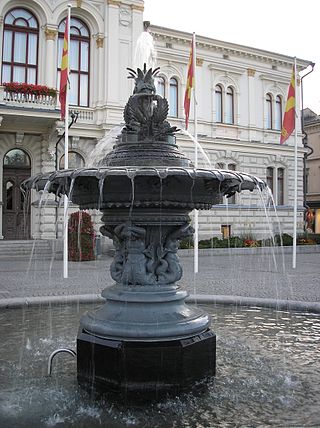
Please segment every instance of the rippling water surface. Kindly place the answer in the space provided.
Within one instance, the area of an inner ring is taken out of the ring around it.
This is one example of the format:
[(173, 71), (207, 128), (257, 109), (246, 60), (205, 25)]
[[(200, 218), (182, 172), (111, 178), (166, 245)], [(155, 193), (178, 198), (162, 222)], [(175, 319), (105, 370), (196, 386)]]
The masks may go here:
[(217, 376), (208, 382), (206, 390), (201, 393), (190, 392), (143, 408), (128, 407), (123, 403), (115, 404), (107, 400), (95, 402), (76, 385), (76, 361), (71, 355), (61, 354), (54, 359), (52, 378), (46, 376), (48, 355), (60, 346), (74, 349), (80, 315), (88, 309), (92, 309), (93, 305), (62, 305), (49, 308), (41, 306), (27, 309), (9, 309), (0, 311), (0, 427), (79, 427), (93, 428), (102, 426), (110, 428), (131, 427), (270, 427), (311, 427), (320, 426), (320, 364), (319, 360), (320, 328), (320, 315), (252, 308), (204, 306), (205, 310), (211, 313), (213, 318), (212, 326), (217, 335)]

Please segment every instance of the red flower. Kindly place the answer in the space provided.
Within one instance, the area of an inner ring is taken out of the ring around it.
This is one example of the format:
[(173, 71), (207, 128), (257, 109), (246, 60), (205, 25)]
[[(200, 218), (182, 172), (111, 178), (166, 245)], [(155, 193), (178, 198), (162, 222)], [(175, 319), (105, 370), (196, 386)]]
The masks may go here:
[(57, 91), (53, 88), (48, 87), (44, 85), (38, 85), (25, 83), (9, 82), (4, 82), (2, 84), (7, 92), (11, 92), (27, 94), (34, 95), (41, 95), (56, 96)]

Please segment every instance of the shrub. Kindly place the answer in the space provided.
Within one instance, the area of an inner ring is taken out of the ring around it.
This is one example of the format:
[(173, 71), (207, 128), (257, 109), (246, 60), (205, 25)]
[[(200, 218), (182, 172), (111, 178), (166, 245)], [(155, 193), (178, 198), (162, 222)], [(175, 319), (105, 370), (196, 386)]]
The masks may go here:
[(281, 246), (281, 244), (284, 246), (292, 246), (293, 244), (293, 237), (290, 235), (285, 233), (281, 235), (279, 235), (279, 234), (274, 237), (276, 245)]
[(83, 211), (79, 211), (71, 214), (68, 223), (68, 257), (70, 261), (89, 261), (95, 259), (95, 234), (90, 214)]
[(191, 237), (187, 237), (189, 238), (185, 238), (180, 241), (179, 246), (180, 249), (189, 249), (193, 248), (193, 238)]
[(316, 241), (313, 236), (315, 234), (305, 233), (303, 234), (298, 236), (297, 239), (297, 244), (300, 245), (315, 245), (316, 243)]

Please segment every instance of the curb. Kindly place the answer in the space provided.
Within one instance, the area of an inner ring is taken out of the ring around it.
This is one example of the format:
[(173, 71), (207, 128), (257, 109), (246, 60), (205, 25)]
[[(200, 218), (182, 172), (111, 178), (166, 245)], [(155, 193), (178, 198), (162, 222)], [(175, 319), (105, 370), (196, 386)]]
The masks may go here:
[[(315, 302), (288, 300), (281, 300), (266, 298), (255, 298), (239, 296), (209, 295), (199, 295), (195, 294), (189, 296), (186, 300), (187, 303), (222, 305), (245, 306), (243, 307), (252, 306), (282, 310), (320, 313), (320, 302)], [(81, 295), (69, 295), (16, 298), (0, 299), (0, 309), (20, 308), (25, 307), (43, 305), (51, 305), (75, 303), (100, 303), (106, 300), (98, 294), (85, 294)]]
[[(248, 254), (252, 255), (271, 254), (292, 254), (293, 250), (292, 246), (277, 246), (273, 247), (260, 247), (222, 248), (198, 249), (199, 256), (204, 255), (204, 256), (225, 255), (244, 255)], [(297, 254), (309, 254), (320, 253), (320, 245), (298, 245), (296, 248)], [(179, 249), (178, 252), (179, 257), (187, 257), (194, 256), (194, 249)]]

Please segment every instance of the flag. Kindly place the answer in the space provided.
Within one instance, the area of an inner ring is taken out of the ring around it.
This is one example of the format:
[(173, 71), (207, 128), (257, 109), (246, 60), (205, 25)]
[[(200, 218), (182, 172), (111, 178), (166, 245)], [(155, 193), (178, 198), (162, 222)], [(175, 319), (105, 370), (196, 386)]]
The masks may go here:
[(68, 75), (69, 66), (68, 39), (68, 32), (69, 26), (68, 17), (67, 15), (66, 21), (64, 37), (63, 43), (63, 47), (61, 64), (60, 83), (60, 87), (59, 98), (61, 109), (61, 120), (65, 120), (66, 106), (66, 97), (67, 93)]
[(188, 127), (189, 116), (190, 108), (191, 96), (192, 88), (193, 88), (195, 84), (194, 67), (194, 60), (195, 62), (194, 54), (195, 34), (193, 34), (191, 49), (188, 66), (188, 70), (186, 88), (184, 101), (185, 121), (186, 130)]
[(292, 75), (288, 91), (288, 95), (287, 100), (283, 122), (281, 132), (280, 144), (283, 144), (291, 135), (295, 128), (295, 71), (293, 67)]

